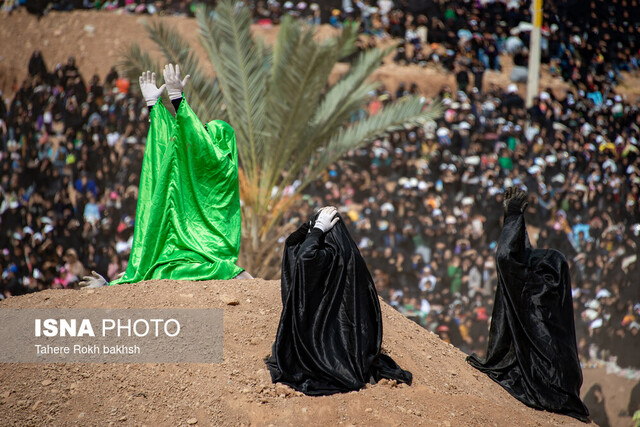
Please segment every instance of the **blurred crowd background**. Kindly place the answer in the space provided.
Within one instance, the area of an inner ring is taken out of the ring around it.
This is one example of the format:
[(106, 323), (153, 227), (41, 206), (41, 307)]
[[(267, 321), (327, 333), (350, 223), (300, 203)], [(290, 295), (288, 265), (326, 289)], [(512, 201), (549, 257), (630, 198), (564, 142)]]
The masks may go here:
[[(521, 96), (526, 78), (530, 13), (528, 1), (473, 0), (280, 2), (250, 1), (258, 25), (277, 25), (283, 14), (338, 27), (349, 21), (361, 22), (363, 48), (388, 38), (400, 41), (394, 61), (439, 67), (455, 75), (456, 87), (443, 86), (439, 94), (447, 109), (439, 121), (391, 132), (335, 164), (308, 189), (302, 201), (284, 219), (288, 222), (304, 221), (319, 205), (337, 205), (368, 263), (380, 295), (401, 312), (466, 352), (484, 354), (497, 278), (493, 256), (502, 221), (501, 195), (505, 187), (516, 185), (529, 191), (528, 230), (533, 246), (562, 250), (570, 264), (579, 353), (584, 364), (605, 362), (632, 377), (640, 377), (640, 248), (640, 99), (630, 99), (617, 89), (625, 73), (638, 73), (640, 10), (638, 0), (544, 1), (542, 57), (550, 72), (569, 83), (568, 90), (543, 89), (528, 109)], [(112, 68), (105, 79), (81, 75), (72, 56), (65, 64), (47, 64), (45, 52), (33, 52), (26, 76), (16, 76), (15, 96), (0, 101), (1, 183), (0, 196), (0, 298), (51, 288), (76, 287), (79, 278), (93, 269), (110, 281), (126, 268), (133, 234), (138, 185), (148, 125), (148, 110), (127, 79)], [(186, 1), (43, 1), (0, 1), (5, 12), (24, 6), (32, 13), (45, 14), (50, 10), (103, 9), (131, 13), (191, 15), (197, 3)], [(419, 90), (408, 82), (397, 87), (376, 90), (362, 114), (376, 114), (388, 102)], [(484, 73), (501, 71), (503, 59), (510, 56), (515, 67), (503, 88), (483, 82)]]

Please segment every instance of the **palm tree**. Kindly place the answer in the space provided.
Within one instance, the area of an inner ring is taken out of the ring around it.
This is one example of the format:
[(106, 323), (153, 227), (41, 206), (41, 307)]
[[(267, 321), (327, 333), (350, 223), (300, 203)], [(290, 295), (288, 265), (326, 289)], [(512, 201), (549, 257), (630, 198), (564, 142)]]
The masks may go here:
[[(251, 16), (247, 7), (239, 7), (231, 0), (222, 0), (213, 12), (202, 7), (196, 14), (202, 45), (215, 72), (216, 79), (205, 73), (199, 59), (176, 31), (159, 22), (145, 23), (149, 36), (161, 51), (166, 62), (177, 63), (192, 76), (185, 95), (196, 114), (203, 118), (217, 118), (230, 122), (236, 133), (240, 166), (240, 188), (243, 207), (243, 234), (240, 264), (254, 275), (267, 278), (277, 271), (277, 241), (284, 231), (281, 226), (282, 216), (298, 198), (302, 191), (333, 163), (349, 151), (388, 131), (406, 124), (417, 124), (434, 118), (442, 112), (439, 105), (426, 106), (423, 99), (417, 96), (407, 97), (386, 106), (376, 114), (353, 121), (354, 114), (364, 107), (378, 84), (367, 79), (394, 47), (369, 49), (359, 54), (347, 72), (332, 86), (327, 83), (337, 61), (355, 52), (358, 29), (356, 24), (348, 25), (336, 36), (319, 41), (314, 38), (315, 28), (287, 16), (282, 21), (276, 43), (272, 48), (252, 37), (250, 30)], [(161, 66), (135, 44), (129, 48), (120, 65), (131, 78), (136, 78), (144, 70), (161, 70)]]

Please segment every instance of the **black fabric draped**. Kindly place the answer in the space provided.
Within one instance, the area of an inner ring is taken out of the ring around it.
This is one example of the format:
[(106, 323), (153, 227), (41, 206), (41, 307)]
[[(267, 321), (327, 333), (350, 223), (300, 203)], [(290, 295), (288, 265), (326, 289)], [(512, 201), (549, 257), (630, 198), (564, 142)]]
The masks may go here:
[(505, 388), (510, 394), (528, 406), (568, 415), (583, 421), (587, 420), (589, 412), (578, 396), (583, 379), (577, 351), (569, 270), (567, 262), (562, 253), (555, 250), (532, 249), (527, 235), (524, 218), (518, 208), (518, 213), (509, 212), (505, 217), (502, 231), (498, 243), (496, 258), (498, 282), (490, 329), (486, 361), (481, 360), (474, 354), (466, 358), (468, 362)]
[(611, 427), (605, 406), (605, 401), (600, 384), (594, 383), (584, 397), (584, 403), (587, 407), (590, 413), (590, 419), (600, 427)]
[(629, 416), (633, 417), (634, 413), (640, 409), (640, 381), (632, 388), (627, 409)]
[(326, 235), (307, 222), (288, 237), (285, 243), (282, 266), (281, 291), (283, 308), (275, 342), (272, 348), (272, 354), (266, 360), (273, 382), (281, 382), (308, 395), (325, 395), (361, 389), (366, 383), (386, 378), (411, 384), (412, 374), (403, 370), (388, 356), (380, 353), (382, 338), (382, 320), (378, 296), (365, 262), (341, 219)]

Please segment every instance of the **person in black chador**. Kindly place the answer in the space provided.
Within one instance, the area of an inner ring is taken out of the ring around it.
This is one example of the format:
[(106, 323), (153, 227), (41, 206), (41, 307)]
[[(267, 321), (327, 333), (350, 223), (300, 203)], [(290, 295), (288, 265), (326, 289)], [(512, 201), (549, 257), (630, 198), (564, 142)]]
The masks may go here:
[(591, 420), (600, 427), (611, 427), (605, 406), (605, 400), (602, 388), (599, 383), (595, 383), (588, 391), (584, 398), (584, 403), (589, 410)]
[(579, 396), (582, 378), (577, 349), (568, 263), (561, 252), (551, 249), (532, 249), (525, 226), (524, 213), (527, 206), (527, 193), (509, 187), (505, 192), (504, 203), (505, 210), (503, 227), (498, 243), (496, 258), (498, 282), (490, 329), (486, 361), (473, 354), (467, 358), (468, 362), (505, 388), (510, 394), (528, 406), (568, 415), (587, 422), (589, 413)]
[(272, 353), (266, 360), (273, 382), (281, 382), (308, 395), (326, 395), (357, 390), (367, 384), (385, 378), (411, 384), (412, 374), (403, 370), (388, 356), (380, 353), (382, 338), (382, 322), (380, 306), (374, 284), (365, 262), (335, 208), (325, 206), (310, 223), (304, 224), (287, 238), (283, 255), (281, 289), (283, 309)]
[(631, 390), (630, 396), (627, 408), (627, 415), (630, 417), (634, 417), (635, 413), (640, 411), (640, 381)]

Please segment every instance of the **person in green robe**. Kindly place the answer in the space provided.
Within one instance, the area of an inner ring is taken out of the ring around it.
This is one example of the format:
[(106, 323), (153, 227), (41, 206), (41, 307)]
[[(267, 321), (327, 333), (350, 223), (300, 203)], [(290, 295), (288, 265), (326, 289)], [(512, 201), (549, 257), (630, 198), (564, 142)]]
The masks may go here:
[[(146, 144), (140, 182), (132, 249), (126, 271), (109, 285), (157, 279), (190, 280), (222, 280), (252, 277), (236, 264), (240, 248), (241, 224), (238, 176), (238, 158), (234, 129), (224, 121), (214, 120), (203, 125), (183, 97), (183, 90), (190, 76), (182, 79), (179, 67), (168, 64), (163, 71), (165, 84), (158, 88), (155, 74), (148, 71), (140, 76), (140, 87), (150, 112), (150, 126)], [(80, 284), (93, 287), (105, 285), (106, 279), (94, 272)], [(176, 111), (175, 119), (159, 99), (165, 88)]]

